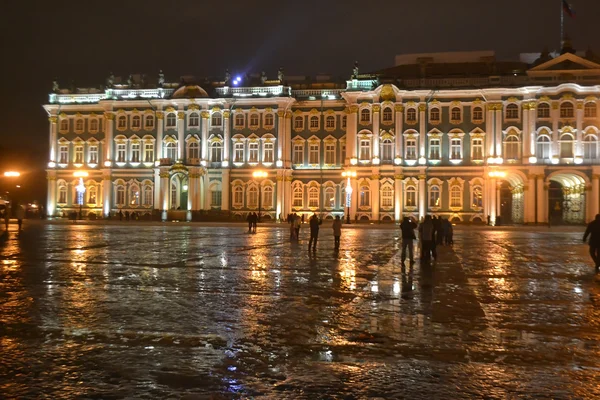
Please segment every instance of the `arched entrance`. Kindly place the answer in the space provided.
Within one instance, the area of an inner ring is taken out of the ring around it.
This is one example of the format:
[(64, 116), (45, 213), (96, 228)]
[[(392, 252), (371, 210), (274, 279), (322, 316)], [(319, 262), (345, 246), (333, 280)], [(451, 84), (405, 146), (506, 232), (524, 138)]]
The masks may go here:
[(169, 210), (187, 210), (188, 202), (188, 178), (186, 174), (179, 172), (172, 175), (170, 179), (169, 188)]
[(586, 201), (585, 196), (586, 178), (575, 173), (563, 172), (558, 172), (553, 174), (548, 177), (548, 214), (551, 224), (583, 224), (586, 219)]
[(509, 171), (494, 175), (502, 179), (498, 181), (496, 207), (497, 212), (496, 219), (496, 224), (520, 224), (524, 223), (525, 202), (524, 195), (524, 185), (525, 179), (524, 174), (518, 171)]

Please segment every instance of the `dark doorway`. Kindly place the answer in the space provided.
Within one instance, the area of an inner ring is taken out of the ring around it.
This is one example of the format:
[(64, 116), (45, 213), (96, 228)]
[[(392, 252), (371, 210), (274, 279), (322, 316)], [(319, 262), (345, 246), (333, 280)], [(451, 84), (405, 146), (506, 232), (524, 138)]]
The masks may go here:
[(558, 182), (554, 181), (550, 181), (548, 192), (548, 215), (550, 224), (561, 224), (564, 222), (563, 217), (563, 205), (564, 201), (563, 186)]
[(501, 224), (513, 224), (513, 197), (512, 193), (511, 188), (508, 182), (503, 181), (500, 190), (500, 214)]

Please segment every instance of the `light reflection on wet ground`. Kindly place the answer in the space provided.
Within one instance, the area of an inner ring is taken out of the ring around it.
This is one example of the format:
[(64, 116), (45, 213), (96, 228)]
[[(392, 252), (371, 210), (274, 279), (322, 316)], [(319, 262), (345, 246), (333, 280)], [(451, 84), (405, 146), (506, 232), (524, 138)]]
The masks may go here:
[(0, 396), (11, 398), (191, 398), (211, 394), (221, 398), (253, 397), (306, 399), (327, 398), (592, 398), (600, 396), (600, 285), (595, 279), (579, 232), (456, 230), (454, 251), (443, 247), (436, 266), (401, 266), (397, 233), (389, 229), (345, 229), (340, 253), (334, 253), (330, 227), (323, 227), (317, 253), (306, 252), (307, 236), (299, 246), (288, 242), (288, 229), (262, 228), (254, 235), (247, 235), (242, 227), (150, 227), (37, 225), (0, 242)]

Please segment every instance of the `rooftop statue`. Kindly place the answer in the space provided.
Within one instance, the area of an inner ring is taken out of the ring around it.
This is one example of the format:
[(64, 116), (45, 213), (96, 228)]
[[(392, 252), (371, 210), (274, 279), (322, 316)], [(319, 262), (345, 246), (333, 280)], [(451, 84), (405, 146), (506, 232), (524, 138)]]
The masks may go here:
[(57, 78), (54, 78), (52, 85), (52, 89), (53, 93), (58, 93), (59, 89), (60, 91), (58, 80), (57, 82)]
[(114, 85), (114, 80), (115, 78), (113, 73), (112, 70), (106, 80), (106, 87), (108, 88), (112, 88)]
[(127, 83), (129, 88), (132, 88), (133, 86), (133, 77), (131, 74), (128, 76)]
[(278, 71), (278, 80), (281, 82), (279, 83), (283, 83), (284, 79), (284, 71), (283, 67), (280, 67)]
[(358, 61), (355, 61), (353, 69), (352, 79), (357, 79), (359, 74), (359, 66)]
[(161, 88), (164, 86), (165, 81), (164, 74), (162, 70), (159, 70), (158, 79), (158, 87)]
[(224, 78), (225, 85), (227, 85), (229, 84), (231, 79), (231, 75), (228, 68), (227, 70), (226, 68), (225, 73), (225, 80)]
[(267, 76), (265, 72), (266, 71), (262, 71), (261, 76), (261, 84), (264, 85), (265, 85), (267, 80)]

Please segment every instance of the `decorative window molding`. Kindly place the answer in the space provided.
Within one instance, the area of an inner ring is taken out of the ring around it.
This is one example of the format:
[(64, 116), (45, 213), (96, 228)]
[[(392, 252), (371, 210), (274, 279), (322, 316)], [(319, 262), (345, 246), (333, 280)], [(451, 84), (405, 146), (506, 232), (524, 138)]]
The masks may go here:
[(75, 121), (74, 122), (74, 131), (77, 133), (83, 133), (85, 129), (85, 122), (83, 118), (81, 117), (76, 117)]
[(320, 117), (316, 115), (311, 115), (309, 118), (309, 129), (311, 132), (315, 132), (319, 131), (320, 127)]
[(394, 123), (394, 112), (392, 107), (390, 106), (383, 106), (382, 111), (382, 117), (381, 115), (382, 120), (381, 120), (383, 125), (390, 125)]
[(449, 115), (450, 123), (455, 125), (460, 124), (463, 122), (463, 110), (462, 103), (458, 101), (453, 101), (450, 103), (449, 110)]
[(235, 111), (234, 122), (234, 129), (240, 130), (245, 128), (245, 116), (242, 110), (237, 110)]
[(575, 117), (575, 105), (570, 101), (564, 101), (560, 103), (559, 110), (559, 115), (560, 119), (567, 120), (573, 120)]
[(449, 193), (450, 197), (449, 204), (449, 210), (456, 212), (463, 210), (463, 200), (464, 180), (460, 178), (454, 177), (448, 180)]
[(260, 115), (256, 112), (254, 112), (250, 114), (249, 119), (249, 128), (253, 130), (255, 130), (259, 128), (260, 126)]
[(329, 114), (325, 116), (325, 129), (327, 132), (331, 132), (335, 130), (336, 128), (336, 119), (335, 115)]
[(295, 115), (293, 119), (293, 127), (294, 131), (299, 132), (304, 130), (304, 121), (305, 117), (302, 115)]
[(200, 125), (200, 114), (197, 112), (192, 112), (188, 114), (188, 128), (195, 129), (199, 129)]
[(597, 118), (598, 114), (597, 109), (597, 105), (595, 101), (589, 101), (584, 104), (584, 118), (587, 119), (593, 119)]
[(504, 114), (505, 112), (504, 119), (507, 121), (519, 121), (520, 117), (520, 109), (518, 104), (516, 103), (510, 103), (505, 106)]
[(417, 115), (418, 115), (416, 106), (412, 106), (408, 105), (407, 106), (405, 113), (405, 123), (409, 125), (413, 125), (417, 124)]
[(126, 131), (127, 129), (127, 116), (123, 114), (119, 114), (121, 115), (118, 115), (116, 119), (117, 119), (116, 128), (119, 131)]
[(274, 115), (272, 112), (266, 112), (263, 116), (263, 127), (266, 129), (273, 129), (275, 124), (275, 120)]
[(435, 212), (440, 210), (442, 207), (442, 190), (443, 182), (437, 178), (433, 178), (427, 181), (428, 189), (428, 202), (427, 200), (428, 209)]
[(542, 120), (549, 120), (551, 117), (550, 109), (551, 110), (550, 104), (546, 102), (541, 102), (543, 103), (538, 103), (537, 108), (537, 119)]
[(484, 181), (480, 178), (475, 178), (469, 181), (470, 194), (470, 208), (476, 212), (480, 212), (483, 208), (483, 193)]

